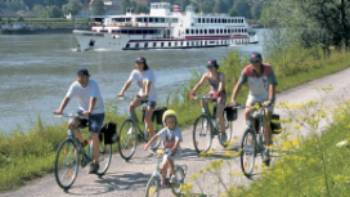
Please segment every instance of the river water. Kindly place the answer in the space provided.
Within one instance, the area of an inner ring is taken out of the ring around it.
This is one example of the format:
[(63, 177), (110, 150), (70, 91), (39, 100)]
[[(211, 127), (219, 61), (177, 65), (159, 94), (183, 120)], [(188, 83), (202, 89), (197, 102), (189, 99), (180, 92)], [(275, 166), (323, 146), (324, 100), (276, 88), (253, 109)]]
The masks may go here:
[[(132, 68), (134, 60), (137, 56), (145, 56), (150, 66), (154, 69), (157, 79), (157, 86), (159, 98), (164, 100), (168, 95), (187, 83), (194, 71), (204, 71), (207, 60), (211, 58), (221, 59), (226, 56), (229, 51), (236, 50), (244, 55), (252, 51), (262, 51), (265, 32), (261, 29), (258, 33), (261, 42), (257, 45), (251, 45), (205, 49), (171, 50), (125, 51), (75, 52), (74, 48), (77, 44), (72, 34), (51, 34), (29, 35), (0, 35), (0, 108), (1, 112), (0, 121), (0, 132), (9, 132), (17, 128), (26, 130), (31, 127), (39, 116), (48, 124), (57, 123), (57, 118), (52, 117), (52, 112), (57, 108), (69, 85), (74, 80), (76, 69), (84, 67), (88, 68), (93, 78), (99, 83), (102, 94), (106, 102), (112, 102), (123, 83), (127, 78)], [(76, 103), (72, 102), (66, 112), (75, 110)], [(134, 87), (128, 95), (132, 95), (136, 91)]]

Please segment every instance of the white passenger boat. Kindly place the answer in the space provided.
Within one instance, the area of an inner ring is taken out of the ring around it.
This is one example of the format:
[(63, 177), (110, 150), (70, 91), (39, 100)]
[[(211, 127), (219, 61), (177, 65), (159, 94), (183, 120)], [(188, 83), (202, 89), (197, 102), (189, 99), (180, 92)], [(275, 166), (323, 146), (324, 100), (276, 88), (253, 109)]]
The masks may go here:
[[(73, 31), (78, 41), (81, 51), (101, 49), (112, 50), (135, 50), (158, 49), (182, 49), (195, 48), (218, 47), (247, 44), (252, 42), (252, 37), (248, 32), (249, 27), (244, 17), (233, 17), (223, 14), (203, 14), (195, 13), (192, 6), (188, 6), (185, 12), (181, 12), (179, 6), (175, 5), (171, 8), (171, 4), (165, 2), (151, 3), (149, 14), (135, 14), (129, 11), (124, 15), (113, 15), (92, 17), (91, 31), (77, 30)], [(258, 42), (254, 36), (253, 43)]]

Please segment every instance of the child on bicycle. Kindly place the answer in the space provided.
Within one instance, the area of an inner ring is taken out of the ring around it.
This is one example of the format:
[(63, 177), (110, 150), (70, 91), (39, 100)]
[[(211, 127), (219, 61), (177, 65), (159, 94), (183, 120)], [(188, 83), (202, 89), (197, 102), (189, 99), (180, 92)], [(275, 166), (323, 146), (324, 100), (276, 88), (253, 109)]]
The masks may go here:
[(177, 116), (175, 111), (173, 110), (168, 110), (164, 112), (162, 119), (164, 126), (165, 127), (156, 134), (156, 135), (151, 138), (149, 142), (145, 144), (144, 149), (145, 150), (147, 150), (151, 144), (157, 140), (158, 136), (161, 140), (162, 145), (164, 149), (164, 155), (163, 160), (161, 164), (161, 184), (162, 186), (166, 186), (169, 182), (166, 178), (169, 171), (171, 172), (171, 175), (174, 175), (174, 157), (182, 141), (182, 136), (181, 131), (179, 127), (177, 127)]

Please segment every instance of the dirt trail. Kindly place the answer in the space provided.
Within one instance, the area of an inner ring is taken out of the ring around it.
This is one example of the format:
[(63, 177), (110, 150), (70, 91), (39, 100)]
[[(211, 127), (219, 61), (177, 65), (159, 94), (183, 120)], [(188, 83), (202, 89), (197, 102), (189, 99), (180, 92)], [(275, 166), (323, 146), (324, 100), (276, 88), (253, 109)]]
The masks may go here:
[[(87, 174), (87, 168), (80, 170), (78, 178), (69, 193), (64, 193), (55, 182), (53, 174), (49, 174), (41, 178), (31, 182), (15, 191), (1, 193), (0, 196), (16, 196), (20, 197), (27, 196), (49, 196), (53, 197), (68, 196), (117, 196), (134, 197), (144, 196), (146, 183), (149, 177), (155, 168), (156, 162), (156, 158), (145, 158), (146, 153), (138, 146), (137, 154), (131, 161), (127, 163), (122, 160), (118, 154), (114, 155), (111, 167), (106, 175), (101, 179), (93, 175)], [(346, 99), (350, 99), (350, 69), (337, 73), (311, 82), (289, 90), (278, 95), (278, 102), (285, 102), (298, 103), (305, 102), (310, 100), (321, 101), (330, 109), (334, 109), (335, 105), (338, 105)], [(207, 166), (209, 163), (222, 157), (223, 151), (216, 138), (214, 139), (213, 147), (217, 156), (206, 158), (198, 158), (194, 151), (192, 143), (191, 128), (183, 130), (184, 140), (182, 147), (183, 151), (182, 156), (176, 163), (188, 166), (187, 176), (188, 177), (202, 168)], [(228, 160), (221, 172), (223, 179), (223, 183), (227, 185), (233, 184), (242, 185), (248, 184), (250, 181), (245, 178), (240, 172), (239, 159), (237, 157)], [(218, 187), (217, 178), (209, 175), (204, 177), (199, 180), (199, 186), (195, 185), (194, 190), (198, 192), (202, 189), (206, 193), (216, 197), (220, 192), (224, 191), (224, 187)], [(244, 124), (242, 120), (242, 116), (240, 113), (239, 120), (234, 123), (234, 140), (239, 142), (242, 135)], [(171, 196), (170, 191), (164, 190), (161, 196)], [(332, 90), (325, 92), (321, 90), (324, 87), (328, 87), (332, 85)], [(228, 172), (233, 172), (234, 176), (230, 176)]]

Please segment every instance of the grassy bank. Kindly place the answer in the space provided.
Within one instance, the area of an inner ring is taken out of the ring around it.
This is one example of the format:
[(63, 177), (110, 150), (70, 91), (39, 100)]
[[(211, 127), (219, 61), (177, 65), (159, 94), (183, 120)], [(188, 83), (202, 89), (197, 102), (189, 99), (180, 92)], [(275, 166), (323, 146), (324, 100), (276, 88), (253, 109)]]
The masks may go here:
[(326, 129), (321, 136), (316, 134), (309, 136), (305, 142), (292, 152), (278, 161), (270, 170), (263, 173), (262, 178), (255, 182), (248, 188), (232, 188), (227, 196), (243, 196), (247, 197), (254, 196), (268, 196), (272, 197), (289, 196), (348, 196), (350, 191), (349, 182), (350, 184), (350, 169), (349, 165), (350, 161), (350, 148), (349, 144), (350, 140), (350, 106), (349, 103), (335, 113), (336, 114), (334, 123)]
[[(8, 134), (1, 134), (0, 139), (0, 190), (5, 190), (12, 189), (22, 184), (26, 181), (46, 173), (52, 171), (54, 154), (56, 148), (59, 142), (63, 140), (65, 136), (66, 125), (46, 125), (38, 121), (37, 125), (29, 131), (24, 131), (16, 130)], [(287, 57), (283, 56), (283, 59), (279, 56), (267, 60), (274, 65), (279, 82), (279, 92), (284, 90), (344, 69), (350, 67), (350, 54), (346, 53), (334, 52), (330, 57), (323, 57), (316, 49), (304, 50), (307, 55), (300, 55), (300, 50), (296, 52), (291, 51)], [(186, 87), (171, 95), (171, 103), (169, 107), (173, 108), (178, 112), (180, 121), (182, 126), (190, 125), (194, 119), (200, 112), (198, 103), (188, 100), (187, 93), (189, 87)], [(225, 58), (221, 62), (221, 69), (226, 75), (227, 89), (230, 94), (234, 82), (237, 80), (243, 66), (247, 61), (236, 53), (232, 52)], [(111, 109), (107, 114), (107, 120), (116, 120), (120, 125), (122, 117), (115, 115)], [(192, 85), (197, 78), (198, 80), (198, 74), (194, 74), (193, 79), (190, 84)], [(246, 97), (243, 93), (239, 99), (242, 101)]]

